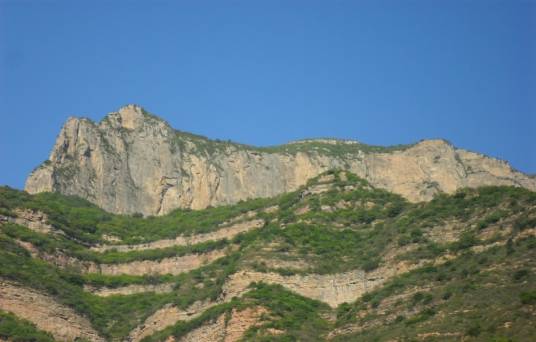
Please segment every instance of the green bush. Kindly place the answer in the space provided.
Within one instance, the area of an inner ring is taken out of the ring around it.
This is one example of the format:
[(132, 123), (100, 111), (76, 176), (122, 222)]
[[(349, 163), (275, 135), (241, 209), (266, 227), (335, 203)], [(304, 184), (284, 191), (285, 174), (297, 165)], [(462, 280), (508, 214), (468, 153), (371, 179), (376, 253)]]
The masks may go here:
[(522, 304), (531, 305), (536, 304), (536, 290), (532, 290), (534, 291), (530, 291), (522, 292), (519, 296)]
[(429, 319), (436, 314), (435, 310), (432, 308), (426, 308), (417, 315), (413, 317), (406, 320), (405, 323), (407, 326), (412, 325), (425, 321)]
[(38, 330), (34, 324), (28, 321), (21, 319), (10, 313), (0, 311), (0, 339), (3, 339), (7, 341), (20, 342), (54, 342), (54, 339), (52, 335), (46, 332)]
[(527, 269), (519, 269), (521, 270), (517, 270), (513, 275), (513, 280), (517, 282), (518, 282), (528, 277), (530, 273), (531, 272)]
[(472, 337), (476, 337), (480, 335), (481, 331), (481, 328), (479, 324), (477, 323), (474, 324), (467, 328), (465, 334)]

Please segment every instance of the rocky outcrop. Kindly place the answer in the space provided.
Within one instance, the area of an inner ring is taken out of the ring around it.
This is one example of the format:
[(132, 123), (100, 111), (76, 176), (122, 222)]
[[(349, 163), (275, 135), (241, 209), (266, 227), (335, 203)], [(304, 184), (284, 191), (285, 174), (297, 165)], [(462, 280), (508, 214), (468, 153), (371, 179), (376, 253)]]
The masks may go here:
[(70, 270), (84, 274), (93, 273), (97, 273), (107, 275), (163, 275), (167, 274), (176, 275), (193, 270), (218, 259), (226, 255), (227, 249), (220, 249), (214, 250), (204, 253), (187, 254), (182, 256), (169, 257), (158, 260), (143, 260), (121, 263), (97, 263), (92, 261), (82, 260), (68, 255), (60, 251), (49, 253), (44, 252), (35, 247), (32, 243), (16, 240), (16, 243), (27, 250), (34, 258), (39, 258), (59, 268)]
[(253, 229), (260, 228), (264, 224), (264, 220), (257, 219), (238, 223), (228, 226), (222, 227), (213, 232), (188, 236), (179, 236), (174, 239), (165, 239), (138, 245), (104, 245), (92, 247), (91, 249), (98, 252), (103, 252), (111, 250), (115, 250), (121, 252), (125, 252), (137, 250), (141, 250), (167, 248), (177, 246), (183, 246), (196, 244), (211, 241), (215, 241), (225, 239), (231, 239), (235, 236), (241, 233), (247, 232)]
[(57, 250), (53, 253), (50, 253), (40, 250), (30, 242), (19, 240), (14, 240), (17, 244), (27, 250), (33, 258), (38, 258), (56, 267), (82, 273), (99, 273), (100, 269), (99, 264), (91, 261), (81, 260), (66, 254), (64, 252)]
[(437, 192), (453, 193), (457, 188), (490, 185), (514, 185), (536, 190), (536, 180), (512, 169), (506, 162), (456, 148), (442, 140), (423, 141), (414, 145), (396, 149), (373, 148), (356, 142), (309, 140), (271, 148), (259, 148), (211, 140), (190, 134), (176, 131), (164, 121), (146, 113), (139, 106), (129, 105), (95, 123), (87, 119), (70, 118), (63, 127), (48, 160), (32, 172), (26, 183), (26, 190), (31, 193), (51, 191), (80, 196), (111, 212), (122, 213), (165, 214), (176, 208), (198, 209), (237, 202), (246, 199), (273, 196), (296, 189), (310, 179), (330, 169), (346, 169), (369, 181), (373, 185), (401, 195), (412, 201), (430, 200)]
[[(384, 257), (385, 264), (374, 270), (369, 272), (358, 270), (335, 274), (310, 274), (286, 276), (271, 272), (267, 273), (244, 270), (239, 271), (229, 276), (222, 288), (222, 293), (216, 301), (200, 301), (183, 310), (174, 305), (170, 304), (158, 310), (129, 334), (132, 341), (138, 341), (180, 321), (188, 321), (199, 316), (205, 311), (215, 305), (228, 302), (236, 297), (240, 297), (250, 290), (251, 282), (261, 282), (280, 285), (303, 296), (322, 301), (334, 308), (345, 302), (350, 303), (358, 299), (364, 294), (381, 286), (390, 279), (428, 264), (438, 266), (458, 256), (453, 254), (446, 254), (433, 259), (422, 259), (418, 261), (400, 261), (397, 257), (414, 249), (416, 245), (398, 249), (394, 247)], [(474, 246), (470, 250), (477, 253), (494, 246), (506, 243), (504, 240), (487, 245)], [(528, 229), (517, 235), (514, 240), (535, 235), (536, 229)], [(346, 334), (349, 327), (345, 327), (333, 334)], [(199, 333), (213, 331), (212, 328), (206, 330), (200, 329)]]
[(140, 341), (144, 338), (153, 334), (158, 331), (162, 330), (167, 327), (173, 325), (179, 321), (188, 321), (197, 317), (207, 309), (216, 304), (214, 302), (206, 301), (197, 301), (185, 310), (183, 310), (174, 305), (169, 304), (158, 310), (146, 319), (144, 323), (132, 330), (129, 336), (129, 341), (136, 342)]
[(106, 297), (114, 295), (130, 295), (147, 292), (162, 293), (168, 293), (173, 291), (175, 283), (161, 283), (163, 284), (145, 285), (140, 285), (136, 284), (115, 288), (102, 287), (100, 288), (95, 288), (88, 286), (83, 287), (85, 290), (94, 294), (101, 297)]
[(159, 260), (152, 261), (152, 260), (135, 261), (126, 263), (112, 264), (100, 264), (99, 266), (101, 274), (110, 275), (119, 275), (123, 274), (130, 275), (161, 275), (168, 274), (177, 275), (200, 267), (226, 255), (226, 251), (224, 249), (220, 249), (201, 254), (190, 254), (182, 256), (166, 258)]
[[(194, 342), (199, 341), (230, 342), (239, 341), (247, 330), (258, 323), (262, 315), (268, 312), (265, 308), (259, 307), (252, 307), (239, 310), (233, 309), (228, 320), (225, 319), (225, 314), (220, 315), (215, 321), (207, 323), (183, 336), (179, 341), (187, 341)], [(195, 303), (186, 310), (182, 310), (173, 305), (169, 305), (159, 310), (149, 317), (143, 324), (132, 331), (129, 336), (129, 341), (136, 342), (180, 321), (189, 321), (200, 316), (205, 311), (218, 303), (200, 301)], [(167, 341), (176, 341), (175, 337), (170, 337)]]
[(433, 260), (421, 260), (417, 262), (402, 261), (396, 260), (397, 252), (393, 252), (393, 255), (385, 255), (385, 263), (376, 269), (369, 272), (361, 270), (354, 270), (342, 273), (326, 274), (299, 274), (287, 276), (271, 272), (266, 273), (247, 270), (242, 270), (229, 276), (223, 287), (221, 298), (225, 301), (240, 296), (247, 291), (250, 284), (254, 282), (261, 282), (280, 285), (303, 296), (324, 302), (334, 308), (343, 303), (349, 303), (355, 301), (364, 294), (377, 288), (393, 277), (410, 271), (421, 266), (426, 262), (433, 262), (438, 264), (447, 261), (440, 258)]
[(333, 307), (345, 302), (350, 302), (354, 301), (366, 292), (373, 289), (384, 282), (384, 277), (368, 277), (366, 273), (359, 270), (338, 274), (324, 275), (310, 274), (304, 275), (284, 276), (274, 273), (266, 273), (247, 271), (238, 272), (232, 275), (229, 280), (224, 286), (224, 292), (226, 297), (239, 296), (252, 282), (262, 282), (272, 284), (278, 284), (303, 296), (322, 301)]
[(383, 299), (377, 306), (364, 309), (360, 311), (357, 317), (365, 317), (368, 315), (373, 315), (378, 318), (364, 322), (360, 321), (347, 324), (332, 330), (327, 336), (328, 341), (333, 339), (338, 336), (358, 333), (378, 326), (393, 323), (398, 316), (410, 317), (415, 315), (422, 309), (422, 305), (397, 307), (395, 311), (391, 309), (398, 303), (411, 301), (410, 297), (419, 292), (426, 292), (430, 291), (431, 287), (413, 287), (401, 293), (393, 295)]
[(47, 234), (53, 232), (54, 228), (48, 222), (48, 217), (43, 213), (39, 211), (35, 211), (28, 209), (22, 209), (18, 208), (13, 210), (14, 216), (6, 216), (0, 215), (0, 222), (9, 222), (24, 226), (34, 231), (41, 233)]
[(242, 282), (236, 280), (240, 277), (236, 274), (231, 276), (231, 279), (227, 280), (223, 288), (224, 290), (217, 301), (197, 301), (187, 308), (183, 310), (173, 304), (169, 304), (158, 310), (146, 319), (144, 323), (132, 330), (129, 336), (130, 341), (136, 342), (141, 340), (145, 337), (153, 334), (158, 331), (162, 330), (169, 326), (173, 325), (180, 321), (188, 321), (194, 319), (213, 306), (223, 303), (229, 302), (234, 297), (239, 297), (249, 290), (250, 282), (246, 281)]
[(57, 341), (74, 341), (78, 339), (83, 339), (91, 341), (104, 341), (92, 327), (89, 321), (85, 318), (79, 315), (70, 308), (58, 303), (48, 296), (31, 289), (12, 283), (6, 281), (0, 280), (0, 309), (14, 314), (35, 324), (40, 329), (51, 333)]
[(190, 332), (178, 341), (182, 342), (198, 342), (202, 341), (225, 342), (235, 342), (240, 340), (248, 329), (258, 324), (262, 314), (266, 314), (268, 311), (261, 307), (255, 307), (253, 308), (247, 308), (241, 311), (235, 309), (231, 312), (230, 319), (226, 320), (225, 314), (220, 315), (214, 322), (204, 325)]
[[(187, 321), (197, 317), (203, 312), (214, 305), (228, 302), (235, 297), (240, 297), (249, 290), (250, 283), (261, 282), (272, 284), (278, 284), (301, 295), (322, 301), (334, 307), (342, 303), (355, 301), (365, 293), (377, 287), (393, 276), (407, 271), (412, 267), (398, 265), (381, 268), (369, 273), (359, 270), (344, 273), (327, 275), (309, 274), (305, 275), (285, 276), (274, 273), (265, 273), (243, 270), (233, 274), (228, 278), (223, 286), (221, 295), (216, 302), (207, 301), (197, 302), (185, 310), (181, 309), (174, 305), (169, 305), (157, 311), (142, 324), (130, 333), (130, 340), (138, 341), (180, 321)], [(213, 329), (205, 330), (201, 329), (197, 333), (207, 333)]]

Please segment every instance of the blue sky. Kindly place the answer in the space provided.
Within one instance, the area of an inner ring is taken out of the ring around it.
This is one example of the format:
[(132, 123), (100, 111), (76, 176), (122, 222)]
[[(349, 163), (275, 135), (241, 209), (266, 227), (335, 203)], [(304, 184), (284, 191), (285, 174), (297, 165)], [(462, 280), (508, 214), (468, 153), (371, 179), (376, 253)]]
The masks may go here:
[(0, 0), (0, 183), (21, 188), (28, 173), (47, 157), (63, 122), (72, 115), (89, 117), (96, 120), (128, 103), (137, 103), (170, 122), (175, 128), (217, 138), (257, 145), (273, 145), (300, 138), (325, 136), (357, 139), (366, 143), (385, 145), (414, 142), (424, 138), (446, 138), (458, 146), (510, 161), (514, 168), (536, 174), (536, 1), (432, 1), (289, 1), (94, 1)]

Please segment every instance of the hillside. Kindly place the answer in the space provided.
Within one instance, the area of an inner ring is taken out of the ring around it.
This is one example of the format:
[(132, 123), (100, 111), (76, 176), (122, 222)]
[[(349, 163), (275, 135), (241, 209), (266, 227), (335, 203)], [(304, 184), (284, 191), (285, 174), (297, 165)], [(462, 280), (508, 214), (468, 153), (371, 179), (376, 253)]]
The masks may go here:
[(389, 147), (371, 146), (354, 141), (326, 139), (310, 139), (279, 146), (262, 148), (209, 139), (173, 129), (167, 122), (147, 112), (139, 106), (130, 105), (108, 115), (98, 123), (82, 118), (70, 118), (61, 130), (48, 160), (36, 168), (28, 178), (25, 188), (29, 193), (54, 192), (82, 197), (110, 212), (124, 214), (163, 215), (177, 208), (203, 209), (212, 206), (233, 204), (243, 200), (272, 197), (296, 190), (310, 179), (332, 169), (344, 169), (354, 173), (374, 186), (400, 195), (412, 202), (429, 201), (438, 193), (453, 193), (460, 188), (494, 185), (520, 186), (536, 191), (536, 180), (512, 169), (508, 163), (454, 147), (444, 140), (427, 140), (411, 145), (402, 145)]
[(453, 189), (450, 194), (442, 193), (425, 202), (414, 202), (347, 171), (331, 170), (320, 174), (288, 193), (199, 210), (175, 209), (162, 216), (120, 215), (107, 212), (86, 200), (57, 193), (39, 193), (34, 195), (4, 187), (0, 189), (0, 311), (0, 340), (70, 341), (79, 338), (92, 341), (401, 341), (417, 340), (436, 341), (456, 340), (473, 341), (531, 341), (536, 335), (536, 193), (522, 187), (498, 186)]

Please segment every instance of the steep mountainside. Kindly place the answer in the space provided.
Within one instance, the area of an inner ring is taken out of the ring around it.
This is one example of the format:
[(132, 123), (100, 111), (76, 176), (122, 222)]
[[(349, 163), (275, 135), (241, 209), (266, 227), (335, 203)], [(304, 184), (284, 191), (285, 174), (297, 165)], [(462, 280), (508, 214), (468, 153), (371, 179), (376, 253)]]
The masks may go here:
[(438, 192), (453, 193), (459, 188), (489, 185), (511, 185), (536, 190), (536, 180), (514, 170), (505, 162), (456, 148), (441, 140), (424, 141), (410, 146), (383, 147), (369, 146), (353, 141), (323, 140), (307, 140), (269, 148), (259, 148), (226, 142), (209, 140), (203, 137), (176, 131), (164, 121), (147, 113), (141, 107), (129, 105), (95, 123), (87, 119), (71, 118), (64, 125), (48, 160), (34, 170), (27, 180), (26, 189), (29, 193), (51, 192), (80, 196), (113, 213), (141, 213), (145, 215), (161, 215), (177, 208), (201, 209), (205, 207), (236, 203), (241, 200), (271, 197), (297, 189), (310, 179), (330, 169), (348, 170), (367, 180), (374, 186), (399, 194), (413, 202), (431, 200)]
[(93, 341), (494, 341), (533, 341), (536, 333), (536, 193), (521, 187), (499, 186), (460, 189), (451, 194), (439, 194), (430, 201), (413, 203), (401, 196), (379, 188), (347, 171), (329, 171), (313, 178), (295, 191), (270, 198), (258, 199), (195, 211), (177, 209), (166, 215), (147, 217), (111, 214), (80, 198), (53, 193), (30, 194), (7, 188), (0, 188), (0, 340), (25, 341), (71, 341), (76, 338)]

